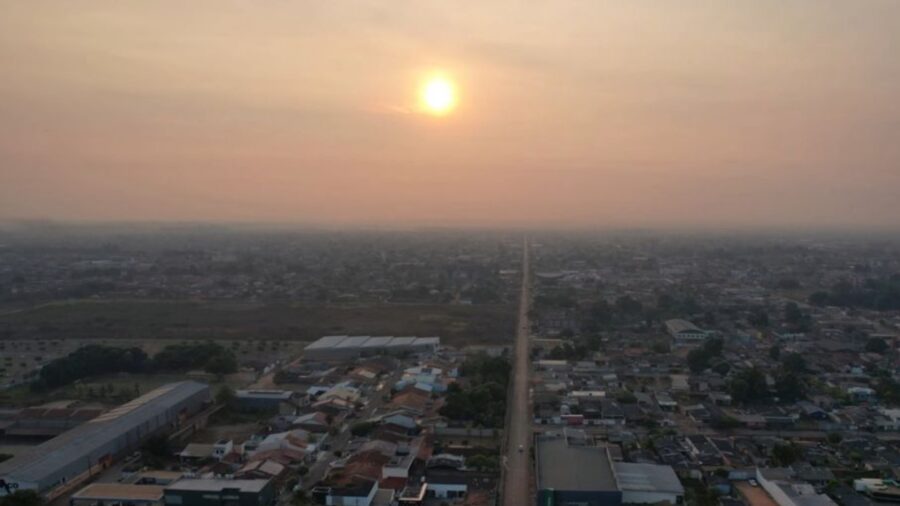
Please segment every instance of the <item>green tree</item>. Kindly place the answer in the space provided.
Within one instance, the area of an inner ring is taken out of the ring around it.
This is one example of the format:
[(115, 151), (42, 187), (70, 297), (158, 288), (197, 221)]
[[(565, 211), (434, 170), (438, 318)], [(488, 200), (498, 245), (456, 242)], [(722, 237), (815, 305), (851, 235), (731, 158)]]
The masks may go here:
[(770, 322), (768, 314), (764, 309), (760, 308), (754, 308), (751, 312), (747, 319), (748, 323), (757, 328), (767, 328)]
[(42, 496), (33, 490), (16, 490), (11, 494), (0, 497), (0, 506), (43, 506), (44, 502)]
[(783, 357), (782, 362), (783, 368), (788, 371), (799, 373), (806, 372), (806, 363), (804, 357), (798, 353), (789, 353)]
[(769, 393), (764, 373), (755, 367), (753, 368), (744, 370), (735, 375), (729, 383), (729, 390), (733, 400), (739, 403), (752, 403), (759, 402), (769, 397)]
[(806, 395), (805, 386), (797, 374), (790, 372), (784, 372), (776, 379), (775, 388), (777, 395), (782, 401), (793, 402), (805, 398)]
[(225, 409), (230, 409), (234, 407), (236, 400), (236, 395), (233, 389), (227, 385), (222, 385), (218, 390), (215, 397), (216, 403), (221, 405), (225, 407)]
[(789, 466), (802, 458), (802, 451), (800, 447), (792, 443), (790, 444), (778, 444), (773, 447), (771, 453), (771, 457), (775, 465), (785, 467)]
[(237, 371), (237, 361), (234, 355), (229, 351), (211, 357), (207, 362), (204, 368), (207, 372), (221, 376), (233, 373)]
[(804, 316), (798, 305), (794, 302), (788, 302), (784, 308), (784, 317), (786, 322), (791, 324), (795, 324), (799, 323), (803, 320)]
[(372, 432), (375, 428), (377, 424), (370, 422), (359, 422), (352, 425), (350, 429), (352, 435), (354, 436), (361, 437), (366, 436)]
[(886, 341), (882, 338), (872, 337), (866, 342), (865, 349), (867, 352), (874, 353), (882, 354), (888, 350), (888, 345)]

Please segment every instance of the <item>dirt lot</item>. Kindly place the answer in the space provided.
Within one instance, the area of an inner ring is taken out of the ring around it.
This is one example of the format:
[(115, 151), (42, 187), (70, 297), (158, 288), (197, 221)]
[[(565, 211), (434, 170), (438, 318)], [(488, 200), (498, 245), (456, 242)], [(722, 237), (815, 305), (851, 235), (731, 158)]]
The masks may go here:
[(38, 339), (63, 341), (73, 339), (194, 339), (313, 340), (328, 334), (394, 335), (440, 336), (446, 344), (459, 345), (475, 343), (503, 343), (511, 341), (515, 312), (513, 307), (492, 305), (438, 305), (394, 304), (355, 306), (317, 306), (197, 301), (103, 301), (81, 300), (46, 304), (29, 309), (0, 314), (0, 336), (4, 339)]

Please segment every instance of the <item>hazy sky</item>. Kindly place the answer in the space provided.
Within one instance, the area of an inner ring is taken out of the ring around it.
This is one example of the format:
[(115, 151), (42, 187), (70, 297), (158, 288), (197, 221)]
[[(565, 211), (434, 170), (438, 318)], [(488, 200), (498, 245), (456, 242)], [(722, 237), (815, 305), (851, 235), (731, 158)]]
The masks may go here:
[[(92, 220), (226, 220), (353, 224), (523, 225), (835, 225), (900, 226), (900, 0), (585, 0), (577, 1), (341, 0), (4, 1), (0, 18), (0, 219), (37, 218)], [(455, 81), (460, 93), (457, 111), (440, 119), (416, 112), (417, 94), (424, 76), (438, 69)]]

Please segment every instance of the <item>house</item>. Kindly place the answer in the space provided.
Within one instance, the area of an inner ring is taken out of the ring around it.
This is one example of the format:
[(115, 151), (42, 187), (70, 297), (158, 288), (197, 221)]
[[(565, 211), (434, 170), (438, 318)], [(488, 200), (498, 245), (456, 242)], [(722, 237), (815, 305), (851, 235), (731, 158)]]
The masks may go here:
[(232, 440), (219, 440), (213, 445), (212, 452), (212, 457), (218, 461), (220, 461), (227, 455), (233, 451), (234, 446)]
[(248, 462), (234, 474), (235, 478), (244, 479), (267, 479), (278, 480), (284, 473), (287, 467), (273, 460), (259, 460)]
[(444, 453), (432, 456), (427, 462), (425, 475), (427, 486), (427, 497), (442, 499), (453, 499), (465, 497), (468, 491), (468, 484), (469, 478), (465, 468), (465, 460), (462, 456)]

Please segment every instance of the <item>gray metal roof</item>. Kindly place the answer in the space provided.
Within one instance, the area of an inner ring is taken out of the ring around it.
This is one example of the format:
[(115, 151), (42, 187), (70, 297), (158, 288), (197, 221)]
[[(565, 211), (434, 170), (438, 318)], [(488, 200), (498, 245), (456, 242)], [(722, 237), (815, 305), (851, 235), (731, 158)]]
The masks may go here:
[(684, 489), (676, 474), (671, 466), (662, 465), (631, 463), (614, 463), (615, 474), (620, 490), (627, 491), (668, 492), (684, 494)]
[(264, 479), (182, 479), (165, 486), (165, 491), (212, 491), (219, 492), (225, 489), (237, 489), (242, 492), (253, 493), (257, 493), (263, 490), (268, 484), (270, 480)]
[(394, 337), (388, 345), (388, 346), (392, 347), (401, 346), (408, 346), (412, 345), (416, 338), (414, 337)]
[(325, 336), (306, 346), (304, 350), (341, 349), (347, 349), (364, 348), (368, 349), (381, 348), (399, 348), (412, 346), (431, 345), (437, 346), (440, 345), (440, 337), (402, 337), (380, 336), (373, 337), (367, 336)]
[(540, 438), (537, 443), (538, 475), (538, 489), (553, 489), (561, 491), (614, 491), (618, 490), (610, 459), (605, 448), (568, 445), (565, 438)]
[(392, 336), (379, 336), (377, 337), (372, 337), (366, 341), (363, 347), (366, 348), (382, 347), (387, 345), (393, 338)]
[(316, 349), (331, 348), (335, 347), (340, 344), (344, 340), (349, 336), (343, 335), (341, 336), (325, 336), (308, 345), (305, 349)]
[(363, 346), (366, 341), (370, 339), (370, 336), (351, 336), (342, 341), (342, 342), (335, 347), (340, 348), (358, 348)]
[(28, 453), (0, 463), (0, 476), (5, 476), (13, 481), (40, 483), (63, 467), (87, 458), (93, 452), (144, 423), (147, 419), (174, 407), (194, 395), (209, 389), (208, 385), (192, 381), (185, 381), (165, 385), (143, 395), (69, 431), (62, 434), (33, 448)]

